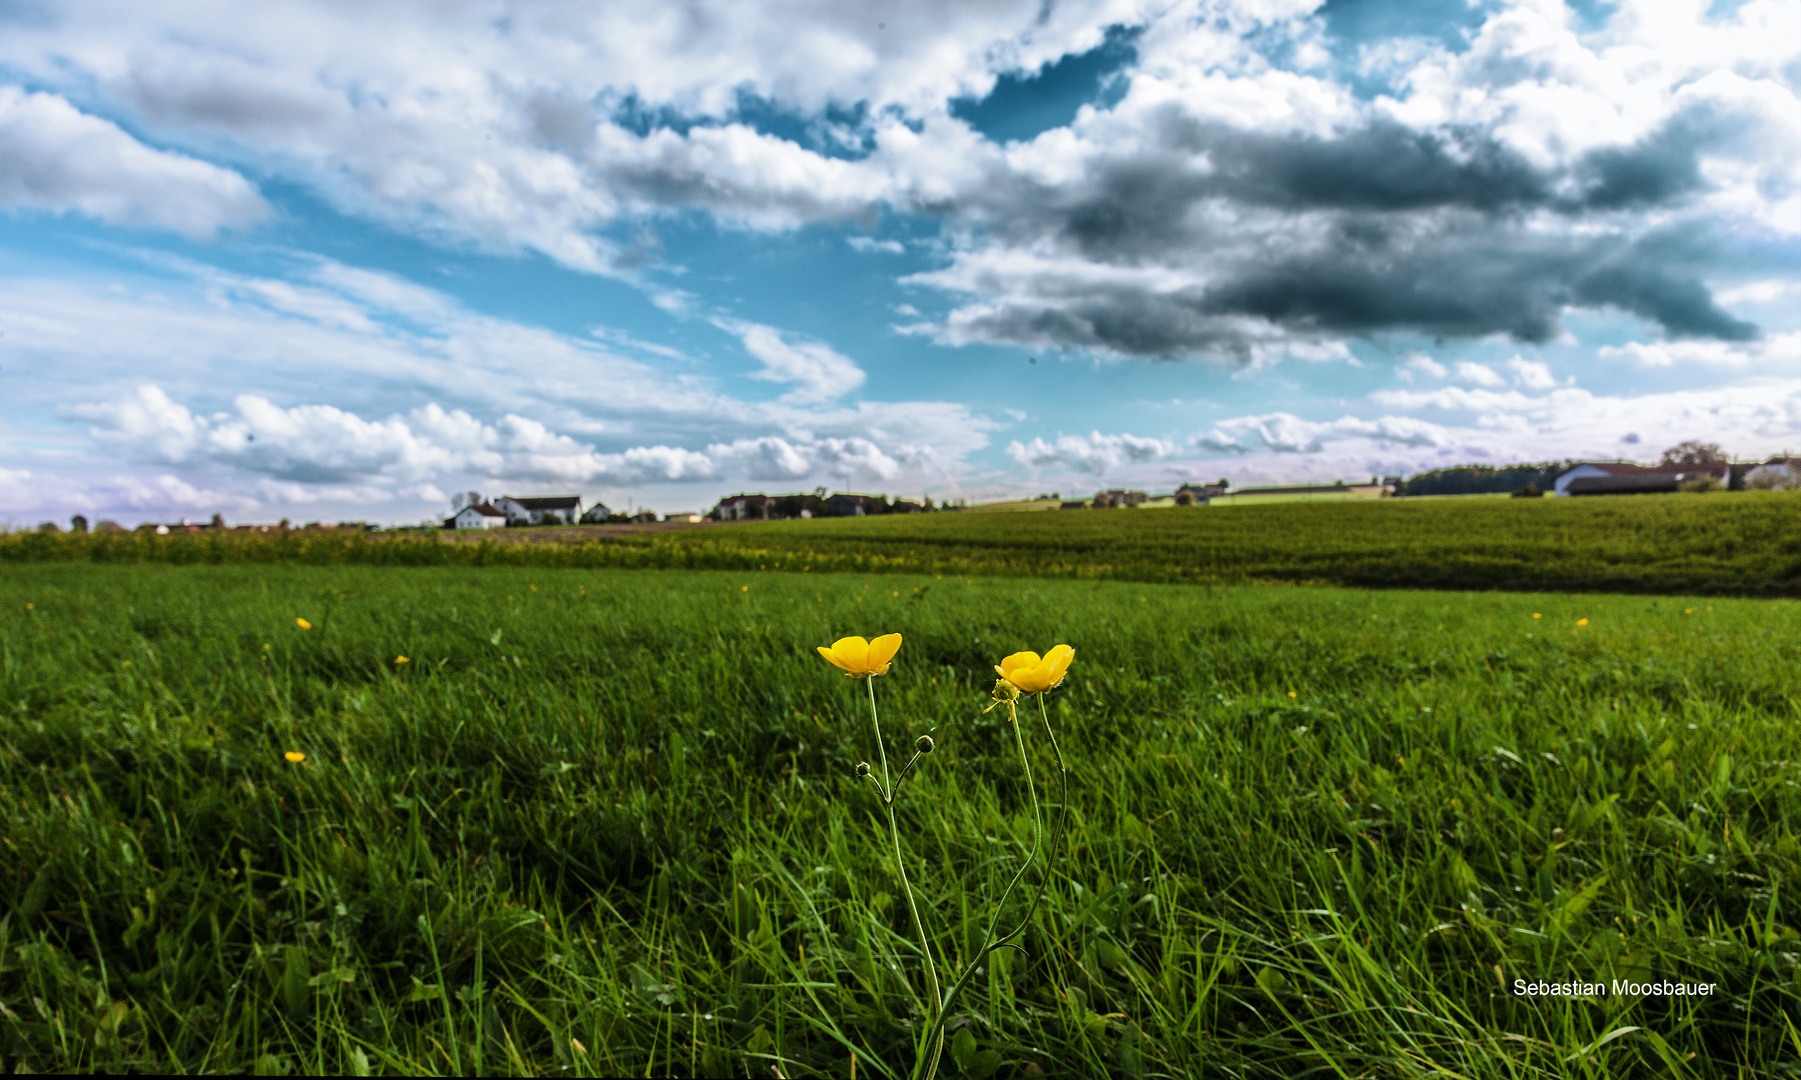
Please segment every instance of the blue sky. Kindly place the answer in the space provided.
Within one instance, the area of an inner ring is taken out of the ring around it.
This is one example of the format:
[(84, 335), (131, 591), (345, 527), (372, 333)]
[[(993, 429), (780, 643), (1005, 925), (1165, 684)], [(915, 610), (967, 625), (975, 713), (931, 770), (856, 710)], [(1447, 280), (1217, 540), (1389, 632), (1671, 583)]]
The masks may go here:
[(1801, 12), (1791, 1), (1652, 3), (1106, 0), (893, 6), (835, 2), (393, 3), (374, 8), (275, 0), (228, 21), (199, 4), (70, 0), (0, 7), (0, 522), (198, 518), (417, 521), (444, 514), (453, 493), (578, 493), (614, 506), (701, 510), (734, 491), (851, 490), (972, 500), (1228, 477), (1240, 484), (1366, 477), (1454, 464), (1590, 457), (1650, 459), (1680, 439), (1706, 438), (1745, 458), (1801, 448)]

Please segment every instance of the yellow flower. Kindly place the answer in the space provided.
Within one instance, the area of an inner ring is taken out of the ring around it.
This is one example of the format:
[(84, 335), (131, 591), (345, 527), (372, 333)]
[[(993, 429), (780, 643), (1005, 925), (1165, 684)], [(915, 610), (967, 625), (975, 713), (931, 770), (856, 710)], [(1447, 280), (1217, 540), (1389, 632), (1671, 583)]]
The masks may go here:
[(409, 662), (409, 658), (403, 655), (397, 656), (394, 662), (396, 664), (404, 664)]
[(1584, 627), (1588, 625), (1589, 620), (1586, 618), (1582, 618), (1577, 621), (1576, 625), (1579, 627)]
[(298, 751), (289, 751), (284, 754), (285, 759), (290, 763), (299, 764), (305, 760), (305, 754)]
[(996, 668), (997, 673), (1023, 693), (1030, 694), (1048, 690), (1061, 682), (1073, 658), (1074, 649), (1066, 644), (1055, 645), (1042, 659), (1036, 652), (1026, 651), (1007, 656)]
[(1534, 612), (1531, 618), (1538, 619), (1543, 618), (1541, 613)]
[(903, 641), (900, 634), (889, 634), (877, 638), (872, 642), (856, 636), (841, 638), (829, 647), (817, 647), (818, 653), (828, 661), (846, 672), (849, 677), (884, 674), (888, 671), (890, 662)]
[(1291, 698), (1297, 698), (1297, 693), (1291, 690), (1286, 693)]
[(299, 628), (304, 630), (311, 629), (312, 625), (306, 618), (297, 618), (296, 623)]

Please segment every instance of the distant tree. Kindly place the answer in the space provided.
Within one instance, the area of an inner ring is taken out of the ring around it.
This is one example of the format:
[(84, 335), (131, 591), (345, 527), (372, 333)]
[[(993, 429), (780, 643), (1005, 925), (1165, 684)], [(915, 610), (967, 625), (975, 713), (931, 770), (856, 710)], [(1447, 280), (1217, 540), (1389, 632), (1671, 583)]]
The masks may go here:
[(1112, 506), (1112, 499), (1107, 493), (1103, 492), (1094, 496), (1091, 505), (1095, 508), (1108, 508)]
[(1717, 443), (1702, 443), (1696, 440), (1686, 440), (1662, 452), (1661, 465), (1691, 465), (1723, 463), (1729, 460)]
[(89, 523), (85, 516), (78, 514), (71, 517), (71, 527), (70, 531), (76, 533), (87, 533), (89, 530)]
[(1187, 490), (1183, 490), (1176, 495), (1175, 500), (1176, 505), (1181, 506), (1191, 506), (1195, 504), (1195, 498), (1192, 492)]
[(1538, 498), (1543, 497), (1543, 491), (1536, 485), (1530, 483), (1519, 488), (1512, 492), (1512, 497), (1519, 498)]
[(59, 533), (63, 530), (53, 521), (44, 521), (38, 527), (38, 531), (48, 533)]
[(209, 528), (215, 530), (223, 530), (227, 527), (221, 513), (216, 513), (212, 515), (209, 524)]
[(479, 492), (471, 490), (457, 493), (452, 498), (453, 515), (468, 506), (481, 504), (484, 500)]
[(1679, 490), (1683, 492), (1694, 493), (1707, 493), (1725, 490), (1725, 485), (1716, 477), (1711, 472), (1680, 483)]

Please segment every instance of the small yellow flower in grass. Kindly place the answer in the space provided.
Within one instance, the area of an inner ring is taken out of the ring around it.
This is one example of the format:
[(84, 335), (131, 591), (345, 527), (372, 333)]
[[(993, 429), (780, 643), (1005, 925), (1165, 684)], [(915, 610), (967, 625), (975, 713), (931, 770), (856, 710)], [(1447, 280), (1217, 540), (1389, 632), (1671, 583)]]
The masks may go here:
[(1038, 693), (1059, 685), (1073, 659), (1074, 649), (1066, 644), (1058, 644), (1041, 658), (1036, 652), (1026, 651), (1007, 656), (994, 670), (1024, 694)]
[(744, 586), (741, 586), (741, 591), (748, 592), (748, 585)]
[(1692, 608), (1684, 608), (1684, 614), (1692, 614), (1695, 609), (1691, 607)]
[(299, 764), (305, 760), (305, 754), (298, 751), (289, 751), (284, 754), (285, 759), (289, 762), (295, 764)]
[(299, 628), (304, 630), (311, 629), (313, 624), (305, 618), (296, 618), (296, 624)]
[(1287, 692), (1287, 696), (1291, 698), (1297, 698), (1297, 693), (1291, 690)]
[(857, 636), (841, 638), (829, 647), (816, 647), (819, 654), (828, 661), (846, 672), (848, 677), (886, 674), (892, 659), (903, 641), (900, 634), (888, 634), (869, 641)]
[(1542, 614), (1537, 612), (1532, 613), (1532, 618), (1537, 619), (1542, 619)]
[(410, 662), (408, 657), (402, 655), (396, 657), (394, 661), (395, 665), (405, 664)]
[(1586, 618), (1582, 618), (1577, 621), (1576, 625), (1579, 627), (1584, 627), (1588, 625), (1589, 620)]

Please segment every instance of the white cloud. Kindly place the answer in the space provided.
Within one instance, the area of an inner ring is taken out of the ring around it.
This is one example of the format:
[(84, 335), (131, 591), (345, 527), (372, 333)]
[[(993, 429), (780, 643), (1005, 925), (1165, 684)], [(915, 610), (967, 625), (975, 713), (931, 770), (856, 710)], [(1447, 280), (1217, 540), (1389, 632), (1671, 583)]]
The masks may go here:
[(1484, 387), (1499, 387), (1505, 385), (1505, 380), (1490, 367), (1482, 363), (1459, 361), (1454, 366), (1457, 378), (1461, 381)]
[(1699, 340), (1631, 342), (1619, 346), (1604, 345), (1595, 354), (1602, 359), (1628, 359), (1644, 367), (1668, 368), (1678, 364), (1701, 364), (1719, 367), (1756, 368), (1765, 372), (1789, 367), (1801, 360), (1801, 331), (1768, 334), (1755, 342), (1739, 343)]
[(1108, 435), (1096, 431), (1086, 436), (1064, 434), (1051, 443), (1035, 436), (1029, 443), (1011, 442), (1007, 448), (1007, 455), (1020, 465), (1034, 469), (1056, 467), (1098, 475), (1104, 474), (1120, 466), (1154, 461), (1172, 456), (1178, 450), (1175, 444), (1161, 439), (1124, 434)]
[(716, 324), (740, 337), (746, 350), (763, 363), (764, 368), (752, 377), (768, 381), (796, 384), (796, 388), (783, 397), (795, 403), (818, 403), (836, 399), (862, 385), (866, 377), (864, 372), (853, 362), (822, 343), (814, 342), (790, 343), (773, 327), (731, 319), (717, 319)]
[(111, 122), (82, 113), (59, 96), (0, 85), (0, 207), (83, 214), (114, 225), (168, 229), (196, 239), (208, 238), (221, 229), (247, 225), (267, 217), (270, 209), (252, 185), (236, 172), (190, 157), (148, 147)]
[(847, 243), (852, 249), (862, 253), (877, 253), (898, 255), (905, 253), (905, 246), (898, 241), (891, 239), (879, 241), (871, 237), (860, 235), (854, 235), (848, 238)]
[(1692, 438), (1721, 442), (1729, 453), (1757, 458), (1801, 443), (1801, 378), (1765, 376), (1732, 384), (1644, 394), (1607, 394), (1566, 386), (1545, 393), (1449, 387), (1433, 391), (1389, 390), (1369, 395), (1376, 406), (1410, 411), (1429, 410), (1467, 415), (1466, 424), (1446, 428), (1459, 438), (1510, 461), (1571, 457), (1614, 458), (1621, 444), (1641, 444), (1652, 458), (1664, 447)]
[(1430, 357), (1422, 354), (1412, 354), (1398, 368), (1397, 373), (1403, 380), (1411, 382), (1415, 374), (1440, 379), (1445, 378), (1449, 373), (1447, 368)]
[(935, 456), (929, 448), (902, 444), (885, 449), (867, 437), (766, 437), (711, 444), (701, 451), (666, 445), (635, 446), (609, 454), (530, 419), (509, 414), (492, 423), (432, 404), (381, 420), (368, 420), (328, 405), (305, 405), (283, 408), (255, 395), (239, 395), (231, 412), (212, 416), (197, 415), (149, 383), (120, 400), (65, 406), (64, 417), (89, 422), (93, 436), (113, 453), (155, 464), (187, 466), (219, 465), (260, 477), (254, 491), (290, 504), (329, 501), (372, 503), (394, 500), (405, 489), (439, 491), (427, 481), (468, 479), (568, 487), (598, 484), (615, 487), (722, 480), (734, 475), (759, 480), (797, 481), (817, 474), (842, 480), (889, 481), (902, 477), (907, 465)]
[(1515, 382), (1519, 385), (1531, 390), (1547, 390), (1557, 386), (1557, 380), (1551, 373), (1548, 364), (1542, 361), (1528, 361), (1517, 354), (1506, 362), (1507, 368), (1513, 373)]
[(1208, 431), (1189, 439), (1190, 446), (1217, 454), (1247, 454), (1262, 451), (1280, 454), (1317, 454), (1327, 443), (1354, 439), (1408, 447), (1434, 447), (1451, 445), (1454, 441), (1444, 427), (1406, 417), (1382, 417), (1375, 420), (1366, 420), (1348, 416), (1332, 421), (1309, 421), (1289, 413), (1279, 413), (1258, 416), (1245, 416), (1222, 421)]

